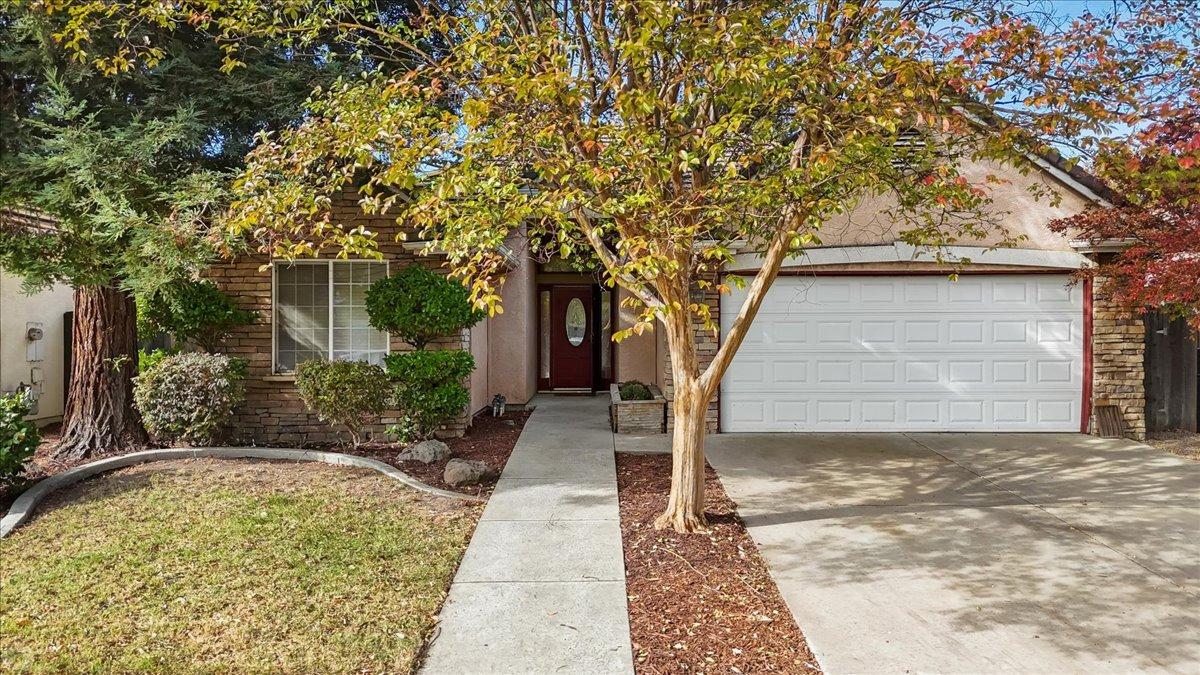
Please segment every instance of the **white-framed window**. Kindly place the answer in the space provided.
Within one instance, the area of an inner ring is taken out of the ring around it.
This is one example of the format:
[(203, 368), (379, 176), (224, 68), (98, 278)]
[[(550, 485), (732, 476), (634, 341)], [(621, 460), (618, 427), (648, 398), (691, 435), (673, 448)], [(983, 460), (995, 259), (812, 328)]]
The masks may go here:
[(335, 360), (359, 360), (381, 365), (388, 350), (388, 334), (370, 327), (365, 304), (366, 291), (372, 283), (388, 275), (387, 261), (323, 260), (316, 261), (276, 262), (273, 267), (272, 313), (273, 333), (273, 373), (292, 373), (301, 362), (316, 358)]

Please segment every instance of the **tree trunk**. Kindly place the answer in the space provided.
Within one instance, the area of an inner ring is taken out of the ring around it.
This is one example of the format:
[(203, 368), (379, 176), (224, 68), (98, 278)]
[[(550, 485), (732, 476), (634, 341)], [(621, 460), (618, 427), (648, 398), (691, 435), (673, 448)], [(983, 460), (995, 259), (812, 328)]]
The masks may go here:
[(672, 441), (672, 476), (671, 487), (667, 509), (654, 522), (655, 529), (673, 529), (678, 532), (694, 532), (706, 530), (707, 525), (704, 512), (705, 498), (705, 422), (708, 400), (696, 382), (676, 383), (673, 402), (674, 422)]
[(60, 460), (74, 460), (99, 454), (131, 449), (145, 443), (145, 435), (133, 406), (132, 378), (136, 374), (137, 358), (136, 308), (132, 296), (112, 286), (86, 286), (75, 289), (74, 300), (73, 349), (70, 384), (66, 399), (63, 434), (53, 456)]
[(674, 416), (672, 443), (672, 481), (667, 509), (654, 522), (655, 529), (671, 528), (679, 532), (702, 532), (707, 526), (704, 513), (705, 463), (704, 447), (706, 410), (711, 396), (699, 380), (699, 367), (690, 317), (684, 312), (673, 312), (665, 321), (672, 366), (674, 393), (672, 405)]

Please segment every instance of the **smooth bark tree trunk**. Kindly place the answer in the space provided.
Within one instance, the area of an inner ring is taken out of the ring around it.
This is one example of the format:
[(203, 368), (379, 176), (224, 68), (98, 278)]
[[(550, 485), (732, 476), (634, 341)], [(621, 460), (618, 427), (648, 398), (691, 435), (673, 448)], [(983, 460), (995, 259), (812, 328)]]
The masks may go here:
[(667, 508), (654, 522), (655, 529), (673, 529), (679, 532), (702, 532), (707, 526), (704, 510), (705, 478), (705, 419), (711, 393), (705, 391), (698, 377), (699, 367), (690, 319), (681, 312), (676, 312), (666, 322), (668, 344), (671, 352), (673, 384), (672, 479)]
[(667, 508), (654, 522), (655, 529), (673, 529), (679, 532), (692, 532), (703, 531), (707, 526), (704, 510), (705, 500), (705, 421), (708, 399), (694, 381), (683, 386), (676, 385), (673, 404), (674, 422), (672, 441), (672, 479)]
[(136, 309), (132, 296), (117, 288), (106, 286), (84, 286), (76, 289), (74, 299), (73, 347), (70, 383), (65, 405), (63, 435), (55, 451), (55, 459), (74, 460), (98, 454), (130, 449), (145, 444), (145, 434), (133, 405), (133, 378), (136, 373), (137, 353)]

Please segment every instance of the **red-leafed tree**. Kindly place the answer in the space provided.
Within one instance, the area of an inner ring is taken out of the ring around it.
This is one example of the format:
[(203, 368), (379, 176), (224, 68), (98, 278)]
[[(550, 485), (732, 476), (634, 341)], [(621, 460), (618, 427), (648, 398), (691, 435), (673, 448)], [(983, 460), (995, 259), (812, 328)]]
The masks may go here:
[(1093, 242), (1111, 242), (1127, 246), (1088, 272), (1103, 280), (1099, 290), (1129, 308), (1154, 307), (1174, 317), (1186, 318), (1192, 327), (1200, 331), (1200, 91), (1193, 97), (1196, 107), (1178, 109), (1164, 122), (1156, 124), (1135, 135), (1131, 144), (1114, 147), (1097, 156), (1096, 170), (1118, 193), (1119, 201), (1114, 207), (1091, 210), (1051, 224), (1056, 229)]

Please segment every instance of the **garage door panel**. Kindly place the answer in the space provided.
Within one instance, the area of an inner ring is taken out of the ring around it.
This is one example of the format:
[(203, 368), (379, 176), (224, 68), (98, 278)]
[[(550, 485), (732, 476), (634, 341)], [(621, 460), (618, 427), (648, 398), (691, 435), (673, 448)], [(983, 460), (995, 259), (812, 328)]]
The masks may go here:
[[(957, 282), (950, 282), (944, 277), (899, 277), (892, 279), (873, 277), (816, 277), (812, 278), (780, 277), (759, 310), (764, 313), (788, 313), (800, 308), (846, 309), (851, 306), (883, 306), (901, 304), (907, 309), (946, 310), (985, 303), (1009, 310), (1054, 311), (1081, 307), (1082, 288), (1066, 275), (987, 276), (986, 275), (961, 276)], [(745, 297), (746, 289), (735, 289), (724, 298), (723, 306), (739, 306)]]
[(840, 391), (870, 392), (886, 385), (889, 392), (910, 391), (935, 391), (943, 395), (974, 392), (1029, 392), (1034, 385), (1037, 392), (1079, 393), (1082, 382), (1082, 370), (1077, 359), (1066, 358), (1038, 359), (1036, 355), (990, 358), (966, 358), (954, 355), (923, 358), (917, 355), (906, 358), (882, 358), (878, 353), (852, 360), (843, 353), (801, 360), (792, 358), (772, 362), (770, 354), (738, 355), (723, 382), (721, 391), (736, 392)]
[(1074, 400), (1047, 398), (1027, 400), (1013, 397), (1008, 399), (960, 398), (955, 400), (920, 398), (911, 399), (825, 396), (818, 400), (793, 398), (765, 401), (761, 398), (742, 400), (733, 394), (733, 400), (726, 402), (724, 409), (737, 416), (737, 428), (729, 431), (760, 432), (787, 431), (888, 431), (920, 429), (926, 431), (978, 431), (982, 428), (997, 431), (1025, 432), (1043, 431), (1046, 424), (1074, 424), (1078, 418), (1079, 402)]
[[(855, 347), (871, 350), (960, 349), (972, 351), (979, 346), (992, 346), (1005, 349), (1025, 348), (1050, 354), (1065, 348), (1077, 352), (1082, 345), (1083, 327), (1081, 318), (1067, 317), (1061, 312), (1026, 318), (1014, 319), (1011, 312), (920, 312), (921, 318), (907, 318), (899, 312), (870, 312), (870, 318), (863, 318), (864, 308), (852, 313), (839, 311), (838, 316), (815, 318), (809, 322), (797, 321), (798, 310), (787, 315), (760, 314), (744, 340), (742, 350), (775, 353), (783, 346), (796, 353), (818, 352)], [(724, 323), (732, 322), (733, 314), (723, 314)]]
[[(763, 307), (722, 384), (722, 426), (726, 431), (917, 430), (985, 430), (1062, 431), (1078, 429), (1081, 409), (1083, 328), (1081, 294), (1065, 276), (969, 276), (953, 282), (941, 277), (879, 277), (781, 278), (764, 301)], [(726, 330), (744, 296), (740, 291), (722, 303), (722, 327)]]

